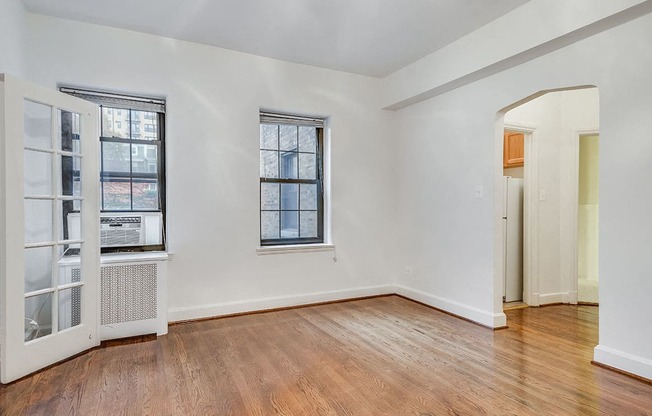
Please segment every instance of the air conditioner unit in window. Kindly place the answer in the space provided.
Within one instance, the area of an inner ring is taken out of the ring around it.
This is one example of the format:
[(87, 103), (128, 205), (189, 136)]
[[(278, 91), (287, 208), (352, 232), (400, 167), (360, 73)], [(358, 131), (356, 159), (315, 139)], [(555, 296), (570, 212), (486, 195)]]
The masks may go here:
[(130, 246), (145, 245), (145, 239), (144, 226), (142, 216), (136, 215), (131, 215), (127, 216), (101, 216), (100, 221), (101, 231), (100, 229), (101, 247), (113, 247)]
[[(157, 245), (162, 244), (162, 214), (159, 212), (129, 212), (127, 213), (102, 213), (100, 216), (100, 227), (101, 247), (125, 247), (134, 246)], [(80, 214), (77, 212), (67, 214), (67, 224), (68, 234), (67, 239), (75, 240), (80, 238)]]

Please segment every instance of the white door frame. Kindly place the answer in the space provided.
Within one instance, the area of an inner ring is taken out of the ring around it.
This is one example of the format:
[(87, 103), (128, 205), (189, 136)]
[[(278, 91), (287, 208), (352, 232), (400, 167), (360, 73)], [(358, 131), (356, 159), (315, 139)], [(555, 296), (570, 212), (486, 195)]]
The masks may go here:
[(569, 147), (570, 153), (569, 167), (572, 169), (569, 184), (569, 204), (565, 207), (562, 203), (561, 210), (571, 213), (568, 224), (569, 234), (571, 245), (568, 253), (569, 259), (569, 263), (566, 268), (568, 272), (563, 281), (565, 287), (568, 288), (569, 298), (569, 303), (574, 304), (578, 304), (578, 252), (579, 200), (579, 151), (580, 137), (587, 135), (599, 135), (599, 129), (595, 127), (574, 130), (571, 134), (571, 142)]
[(524, 134), (524, 180), (523, 245), (523, 302), (532, 306), (539, 306), (538, 293), (539, 280), (538, 275), (538, 201), (538, 143), (536, 139), (537, 126), (512, 123), (505, 123), (503, 130), (517, 131)]
[(505, 129), (521, 132), (524, 134), (524, 197), (524, 240), (523, 267), (524, 271), (523, 280), (523, 302), (529, 305), (538, 306), (538, 223), (538, 147), (536, 137), (537, 126), (512, 123), (505, 124), (504, 116), (507, 111), (542, 94), (536, 94), (530, 98), (502, 110), (498, 113), (495, 128), (495, 157), (494, 214), (494, 313), (499, 315), (506, 320), (506, 316), (503, 312), (503, 287), (505, 276), (505, 269), (503, 205), (505, 199), (503, 183), (503, 168), (504, 134)]

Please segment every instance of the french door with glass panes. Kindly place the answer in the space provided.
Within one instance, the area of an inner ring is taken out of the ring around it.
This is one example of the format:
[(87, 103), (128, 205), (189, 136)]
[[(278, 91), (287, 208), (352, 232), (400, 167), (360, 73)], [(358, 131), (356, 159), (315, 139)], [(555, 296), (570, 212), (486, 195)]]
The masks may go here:
[(1, 348), (0, 379), (4, 384), (99, 344), (97, 311), (99, 264), (99, 184), (97, 115), (99, 109), (92, 103), (12, 77), (0, 75), (0, 232), (0, 262), (2, 305), (0, 313)]

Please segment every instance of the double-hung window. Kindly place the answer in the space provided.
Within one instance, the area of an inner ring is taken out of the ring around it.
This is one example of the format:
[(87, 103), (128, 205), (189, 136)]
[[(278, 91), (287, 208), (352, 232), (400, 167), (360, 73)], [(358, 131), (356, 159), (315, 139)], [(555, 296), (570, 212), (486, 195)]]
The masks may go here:
[(100, 174), (101, 244), (103, 252), (126, 251), (164, 250), (165, 190), (164, 148), (165, 124), (165, 101), (160, 99), (129, 96), (69, 88), (61, 88), (62, 91), (98, 104), (100, 108)]
[(323, 119), (261, 112), (260, 119), (260, 246), (275, 245), (324, 243), (323, 198)]

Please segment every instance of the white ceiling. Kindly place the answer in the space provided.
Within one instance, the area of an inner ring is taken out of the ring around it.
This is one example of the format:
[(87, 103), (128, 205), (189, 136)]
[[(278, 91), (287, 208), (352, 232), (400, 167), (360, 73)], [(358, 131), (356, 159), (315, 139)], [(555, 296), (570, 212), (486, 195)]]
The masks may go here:
[(338, 70), (380, 77), (387, 75), (450, 43), (529, 1), (527, 0), (22, 0), (30, 12), (126, 29), (212, 45), (262, 56)]

